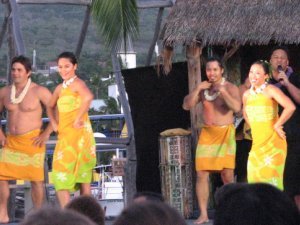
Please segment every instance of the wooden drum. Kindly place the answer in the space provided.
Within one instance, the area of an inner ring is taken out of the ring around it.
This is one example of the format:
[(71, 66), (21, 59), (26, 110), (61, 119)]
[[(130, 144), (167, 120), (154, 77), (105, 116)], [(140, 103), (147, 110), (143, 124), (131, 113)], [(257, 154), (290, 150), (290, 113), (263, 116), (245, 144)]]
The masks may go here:
[(184, 136), (173, 136), (165, 137), (161, 136), (159, 139), (160, 145), (160, 173), (161, 177), (162, 193), (167, 202), (173, 207), (177, 209), (185, 218), (190, 218), (192, 214), (193, 210), (193, 199), (192, 176), (193, 171), (192, 169), (191, 144), (191, 138), (189, 134)]

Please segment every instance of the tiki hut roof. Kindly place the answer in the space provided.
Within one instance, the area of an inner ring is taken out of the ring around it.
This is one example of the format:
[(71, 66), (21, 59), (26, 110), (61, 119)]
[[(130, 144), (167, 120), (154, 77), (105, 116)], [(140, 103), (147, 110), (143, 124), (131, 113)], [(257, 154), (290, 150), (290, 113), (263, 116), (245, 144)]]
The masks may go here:
[(255, 44), (262, 45), (267, 44), (271, 41), (276, 43), (293, 44), (300, 44), (300, 4), (299, 0), (177, 0), (170, 13), (167, 19), (160, 37), (164, 42), (165, 46), (182, 45), (189, 45), (198, 42), (203, 46), (210, 45), (226, 45), (234, 43), (241, 44)]

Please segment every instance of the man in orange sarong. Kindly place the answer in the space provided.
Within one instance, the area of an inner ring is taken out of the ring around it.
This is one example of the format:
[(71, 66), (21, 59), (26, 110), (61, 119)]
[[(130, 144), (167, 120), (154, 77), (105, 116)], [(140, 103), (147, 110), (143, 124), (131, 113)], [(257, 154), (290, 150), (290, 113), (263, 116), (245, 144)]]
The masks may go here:
[(209, 172), (220, 172), (224, 185), (233, 181), (233, 170), (235, 166), (235, 130), (233, 124), (234, 117), (233, 114), (241, 110), (241, 101), (238, 87), (227, 81), (222, 76), (224, 69), (219, 59), (215, 58), (212, 58), (207, 61), (206, 70), (208, 81), (201, 82), (191, 93), (184, 98), (183, 107), (185, 110), (189, 110), (197, 104), (201, 102), (203, 107), (203, 116), (204, 126), (201, 132), (196, 152), (196, 169), (197, 173), (196, 192), (201, 213), (195, 224), (203, 224), (209, 221), (207, 210), (207, 208), (209, 193)]
[(44, 197), (43, 185), (44, 175), (44, 167), (45, 143), (53, 129), (49, 125), (43, 132), (41, 131), (42, 123), (42, 105), (46, 106), (49, 102), (51, 98), (51, 92), (46, 88), (31, 82), (30, 76), (31, 74), (31, 64), (29, 59), (23, 56), (18, 56), (12, 59), (11, 68), (11, 76), (13, 81), (12, 85), (3, 87), (0, 91), (0, 111), (7, 110), (7, 136), (0, 129), (0, 143), (2, 147), (0, 150), (0, 223), (8, 223), (9, 219), (7, 210), (7, 206), (9, 195), (9, 188), (8, 181), (19, 179), (31, 181), (32, 193), (32, 200), (35, 208), (41, 208)]

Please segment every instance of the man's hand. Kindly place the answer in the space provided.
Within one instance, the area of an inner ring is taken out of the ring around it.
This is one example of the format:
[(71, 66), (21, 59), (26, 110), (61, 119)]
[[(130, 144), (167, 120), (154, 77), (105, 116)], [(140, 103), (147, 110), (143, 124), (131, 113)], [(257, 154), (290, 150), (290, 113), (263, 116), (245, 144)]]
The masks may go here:
[(198, 87), (199, 87), (200, 91), (203, 90), (209, 89), (212, 85), (213, 84), (208, 82), (208, 81), (204, 81), (200, 83)]
[(287, 76), (284, 71), (280, 71), (278, 74), (278, 80), (283, 86), (287, 86), (289, 83), (288, 77)]
[(208, 81), (204, 81), (200, 83), (193, 89), (193, 91), (186, 96), (185, 97), (183, 101), (183, 105), (182, 106), (184, 110), (189, 110), (193, 107), (199, 102), (201, 101), (201, 97), (200, 95), (201, 91), (208, 89), (212, 86), (212, 83), (209, 83)]
[(213, 89), (216, 93), (217, 92), (219, 91), (222, 95), (222, 93), (227, 91), (226, 88), (225, 84), (224, 83), (222, 84), (221, 82), (220, 84), (216, 84)]
[(6, 137), (1, 130), (0, 135), (0, 142), (2, 148), (6, 143)]
[(41, 132), (43, 133), (40, 133), (40, 135), (32, 139), (33, 141), (33, 145), (41, 147), (44, 145), (49, 138), (50, 135), (45, 132)]

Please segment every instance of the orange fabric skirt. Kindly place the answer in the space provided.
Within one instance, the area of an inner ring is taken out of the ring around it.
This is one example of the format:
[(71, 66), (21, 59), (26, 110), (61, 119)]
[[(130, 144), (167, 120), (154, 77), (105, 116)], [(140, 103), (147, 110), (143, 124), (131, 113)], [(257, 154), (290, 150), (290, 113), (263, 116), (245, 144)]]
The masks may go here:
[(44, 167), (45, 149), (45, 145), (42, 147), (34, 146), (32, 139), (40, 134), (40, 130), (34, 130), (27, 133), (20, 135), (7, 135), (6, 144), (3, 148), (0, 149), (0, 180), (17, 180), (17, 179), (33, 181), (44, 181)]
[(235, 156), (236, 150), (235, 133), (235, 129), (233, 125), (226, 125), (224, 126), (207, 126), (203, 127), (200, 134), (198, 143), (196, 151), (196, 158), (195, 156), (196, 164), (196, 171), (202, 171), (200, 170), (211, 171), (218, 171), (222, 170), (226, 168), (231, 169), (235, 169)]

